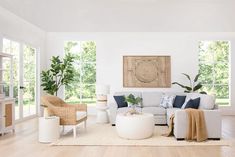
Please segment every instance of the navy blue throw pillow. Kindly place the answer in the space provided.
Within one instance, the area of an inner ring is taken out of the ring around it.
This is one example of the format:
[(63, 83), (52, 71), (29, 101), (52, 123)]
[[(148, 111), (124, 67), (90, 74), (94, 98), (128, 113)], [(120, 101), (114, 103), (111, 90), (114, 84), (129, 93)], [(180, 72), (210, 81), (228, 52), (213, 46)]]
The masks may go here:
[(195, 99), (190, 99), (187, 103), (185, 107), (185, 110), (187, 108), (191, 108), (198, 109), (199, 107), (200, 101), (200, 97)]
[(126, 101), (125, 103), (125, 99), (124, 95), (120, 95), (122, 96), (113, 96), (118, 106), (118, 108), (127, 107), (128, 105)]
[(173, 107), (180, 108), (181, 108), (185, 101), (186, 97), (187, 96), (180, 96), (176, 95), (173, 105)]

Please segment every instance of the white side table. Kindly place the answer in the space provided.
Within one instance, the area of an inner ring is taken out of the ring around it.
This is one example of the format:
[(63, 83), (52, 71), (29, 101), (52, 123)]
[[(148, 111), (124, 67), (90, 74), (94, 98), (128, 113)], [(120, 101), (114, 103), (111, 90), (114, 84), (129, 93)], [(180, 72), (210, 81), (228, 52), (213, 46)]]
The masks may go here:
[(106, 106), (97, 105), (96, 107), (97, 111), (97, 117), (96, 122), (99, 123), (108, 123), (109, 121), (108, 113), (107, 112), (108, 106), (104, 105)]
[(49, 143), (57, 140), (60, 136), (60, 132), (59, 119), (60, 121), (59, 117), (54, 116), (52, 117), (40, 117), (39, 120), (39, 142), (45, 143)]

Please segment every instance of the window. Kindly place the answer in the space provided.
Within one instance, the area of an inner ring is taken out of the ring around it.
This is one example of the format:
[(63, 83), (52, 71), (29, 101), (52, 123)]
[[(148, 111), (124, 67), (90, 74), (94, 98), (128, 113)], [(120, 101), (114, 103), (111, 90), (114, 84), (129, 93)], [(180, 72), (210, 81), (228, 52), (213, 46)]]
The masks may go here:
[(65, 53), (71, 53), (75, 55), (75, 61), (74, 65), (75, 69), (75, 78), (73, 82), (67, 86), (65, 86), (65, 98), (66, 102), (71, 103), (85, 103), (91, 105), (91, 104), (95, 104), (96, 100), (95, 88), (96, 82), (96, 46), (95, 42), (91, 41), (66, 41), (64, 45), (64, 49)]
[(200, 78), (199, 78), (203, 85), (203, 90), (207, 92), (208, 94), (212, 94), (216, 95), (216, 103), (221, 106), (228, 106), (229, 104), (229, 100), (230, 94), (229, 90), (230, 86), (229, 80), (230, 74), (229, 62), (230, 58), (229, 59), (230, 53), (230, 42), (228, 41), (200, 41), (199, 44), (199, 73), (201, 74)]

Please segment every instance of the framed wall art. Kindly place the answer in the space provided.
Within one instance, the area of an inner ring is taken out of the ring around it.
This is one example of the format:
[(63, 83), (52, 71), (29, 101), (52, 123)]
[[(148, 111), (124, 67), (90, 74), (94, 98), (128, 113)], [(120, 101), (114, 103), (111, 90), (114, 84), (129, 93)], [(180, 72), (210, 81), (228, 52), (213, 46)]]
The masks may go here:
[(171, 57), (169, 56), (123, 56), (123, 85), (124, 87), (155, 88), (167, 88), (171, 87)]

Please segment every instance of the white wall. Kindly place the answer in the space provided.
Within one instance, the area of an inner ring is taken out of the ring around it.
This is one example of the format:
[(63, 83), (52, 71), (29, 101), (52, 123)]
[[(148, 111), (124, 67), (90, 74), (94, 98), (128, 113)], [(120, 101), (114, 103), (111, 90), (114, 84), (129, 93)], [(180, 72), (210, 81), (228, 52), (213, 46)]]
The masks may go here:
[[(37, 48), (39, 65), (38, 74), (39, 75), (41, 69), (45, 68), (46, 63), (44, 62), (45, 60), (44, 56), (45, 48), (45, 42), (46, 32), (35, 26), (22, 19), (3, 8), (1, 6), (0, 9), (0, 51), (2, 51), (2, 40), (3, 38), (7, 38), (18, 42), (24, 44), (28, 44), (36, 48)], [(40, 91), (40, 88), (37, 88), (38, 91)], [(40, 78), (38, 78), (38, 83), (40, 80)], [(39, 96), (37, 99), (39, 100)]]
[[(127, 33), (123, 32), (117, 33), (93, 33), (63, 33), (51, 32), (47, 33), (44, 31), (1, 7), (0, 8), (0, 39), (6, 37), (22, 43), (28, 43), (35, 47), (40, 48), (40, 69), (50, 66), (48, 61), (52, 55), (63, 55), (63, 46), (65, 40), (94, 40), (97, 44), (97, 83), (111, 84), (111, 92), (125, 90), (141, 90), (145, 91), (154, 90), (181, 90), (175, 86), (171, 89), (144, 89), (122, 88), (122, 55), (171, 55), (172, 59), (172, 81), (186, 81), (180, 73), (184, 72), (194, 76), (198, 70), (198, 64), (197, 60), (198, 52), (198, 41), (203, 40), (230, 40), (232, 44), (231, 60), (235, 60), (235, 33), (170, 33), (172, 32), (164, 33), (144, 33), (138, 32)], [(220, 24), (227, 23), (224, 25), (217, 25), (217, 18), (212, 23), (211, 20), (205, 20), (205, 27), (200, 20), (195, 26), (195, 22), (189, 24), (193, 25), (193, 29), (183, 24), (184, 27), (180, 26), (178, 30), (178, 23), (173, 21), (174, 25), (176, 24), (176, 29), (171, 29), (168, 24), (168, 22), (158, 22), (162, 24), (154, 30), (153, 25), (144, 26), (142, 22), (137, 30), (150, 31), (174, 31), (190, 31), (194, 30), (199, 31), (205, 31), (209, 30), (214, 31), (218, 30), (229, 31), (232, 27), (232, 23), (220, 22)], [(231, 97), (232, 107), (227, 110), (226, 113), (235, 113), (235, 73), (231, 73)], [(130, 20), (110, 23), (120, 30), (128, 31), (126, 30), (135, 31), (136, 26), (132, 20), (131, 25), (127, 26), (125, 22)], [(225, 14), (229, 16), (218, 16), (222, 19), (230, 22), (231, 16), (231, 7)], [(114, 29), (105, 23), (106, 27), (102, 26), (98, 30), (111, 31)], [(81, 23), (78, 26), (74, 25), (76, 29), (81, 29), (86, 30), (87, 26), (86, 22), (81, 28)], [(231, 71), (235, 70), (235, 63), (231, 61)], [(103, 23), (99, 21), (93, 25), (93, 29), (97, 28), (97, 23)], [(63, 95), (63, 91), (60, 91), (60, 95)], [(2, 46), (2, 42), (0, 42), (0, 49)], [(52, 26), (53, 30), (55, 30), (55, 26)], [(216, 9), (212, 11), (217, 12)], [(180, 19), (174, 17), (174, 19)], [(71, 31), (71, 29), (65, 31)]]
[[(159, 90), (180, 90), (180, 88), (174, 86), (170, 89), (146, 88), (123, 88), (122, 83), (123, 85), (122, 57), (124, 55), (171, 55), (172, 81), (178, 81), (185, 82), (185, 78), (180, 74), (183, 72), (192, 75), (196, 75), (198, 71), (198, 41), (203, 40), (230, 40), (232, 49), (231, 56), (233, 61), (235, 58), (235, 33), (139, 33), (101, 33), (61, 33), (51, 32), (47, 34), (47, 41), (46, 39), (47, 47), (46, 52), (47, 67), (50, 63), (48, 61), (52, 55), (63, 55), (63, 49), (64, 41), (69, 40), (92, 40), (96, 41), (97, 47), (97, 83), (109, 84), (111, 87), (111, 92), (127, 90), (133, 91), (134, 90), (142, 91)], [(235, 77), (235, 73), (232, 73), (231, 84), (231, 99), (232, 105), (226, 113), (230, 114), (235, 113)], [(231, 71), (235, 71), (235, 63), (231, 61)], [(60, 91), (61, 96), (64, 94)]]
[(40, 52), (44, 52), (45, 40), (46, 32), (39, 28), (20, 18), (12, 13), (1, 7), (0, 8), (0, 34), (1, 38), (4, 37), (6, 37), (16, 41), (30, 44), (38, 48), (40, 48)]

